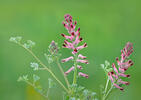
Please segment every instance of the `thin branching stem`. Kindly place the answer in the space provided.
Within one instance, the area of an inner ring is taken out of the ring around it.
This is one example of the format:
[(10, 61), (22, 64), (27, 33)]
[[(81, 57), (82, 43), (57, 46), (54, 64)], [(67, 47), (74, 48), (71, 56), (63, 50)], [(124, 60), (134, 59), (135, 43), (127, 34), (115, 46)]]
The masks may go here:
[(103, 100), (106, 100), (111, 92), (112, 92), (112, 90), (114, 86), (113, 83), (110, 88), (103, 98)]
[(61, 72), (64, 77), (66, 83), (68, 87), (69, 90), (70, 86), (69, 88), (70, 84), (67, 78), (64, 73), (64, 71), (60, 63), (59, 62), (59, 58), (57, 58), (57, 64)]
[(104, 100), (107, 90), (109, 83), (109, 78), (107, 78), (107, 81), (105, 87), (103, 96), (103, 100)]
[(42, 66), (50, 73), (53, 77), (63, 88), (68, 94), (69, 92), (68, 90), (63, 84), (55, 75), (46, 65), (41, 62), (43, 61), (39, 61), (41, 60), (29, 49), (25, 47), (20, 43), (18, 43), (18, 44), (30, 53)]

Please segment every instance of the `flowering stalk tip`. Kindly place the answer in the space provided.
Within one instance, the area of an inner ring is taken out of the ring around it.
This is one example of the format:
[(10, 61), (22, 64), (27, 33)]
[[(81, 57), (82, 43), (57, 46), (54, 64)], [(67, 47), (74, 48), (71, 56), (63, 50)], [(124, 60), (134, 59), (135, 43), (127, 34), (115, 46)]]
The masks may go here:
[(60, 35), (63, 36), (65, 39), (63, 45), (62, 44), (63, 48), (65, 48), (70, 49), (73, 56), (71, 56), (67, 58), (62, 60), (63, 63), (69, 61), (69, 60), (73, 60), (74, 61), (74, 65), (68, 70), (65, 73), (65, 75), (67, 75), (72, 71), (74, 71), (74, 80), (76, 80), (73, 83), (77, 84), (75, 82), (76, 82), (77, 74), (80, 76), (88, 78), (88, 75), (84, 74), (81, 72), (78, 73), (77, 70), (77, 69), (81, 69), (79, 70), (83, 69), (82, 66), (81, 66), (76, 63), (80, 62), (78, 63), (83, 63), (88, 64), (88, 60), (83, 60), (87, 58), (88, 57), (81, 55), (83, 54), (79, 54), (79, 51), (86, 47), (87, 47), (87, 43), (83, 43), (85, 44), (79, 46), (79, 43), (83, 41), (83, 38), (79, 35), (81, 35), (80, 32), (80, 28), (76, 29), (77, 22), (73, 20), (72, 16), (68, 14), (67, 13), (64, 17), (65, 19), (62, 24), (63, 24), (66, 29), (68, 32), (68, 34), (67, 35), (63, 33)]
[(126, 82), (121, 79), (123, 77), (131, 78), (130, 77), (130, 75), (129, 74), (125, 74), (125, 73), (128, 69), (130, 67), (134, 64), (133, 63), (131, 59), (129, 61), (128, 59), (130, 55), (131, 55), (133, 51), (133, 47), (132, 43), (128, 42), (124, 48), (125, 49), (121, 50), (121, 57), (119, 60), (118, 56), (116, 59), (118, 67), (118, 69), (114, 63), (112, 65), (113, 69), (110, 73), (109, 71), (108, 74), (109, 78), (115, 87), (121, 89), (119, 90), (123, 90), (125, 89), (119, 86), (122, 84), (129, 85), (129, 82)]

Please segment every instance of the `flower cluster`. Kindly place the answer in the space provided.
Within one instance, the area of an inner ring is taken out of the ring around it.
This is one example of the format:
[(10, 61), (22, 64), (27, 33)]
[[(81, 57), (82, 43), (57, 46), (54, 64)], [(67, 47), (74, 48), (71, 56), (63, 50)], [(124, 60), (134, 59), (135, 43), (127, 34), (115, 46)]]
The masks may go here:
[[(82, 41), (83, 41), (82, 37), (80, 37), (80, 28), (79, 28), (75, 31), (76, 26), (77, 22), (75, 21), (73, 21), (72, 16), (71, 16), (68, 14), (67, 14), (64, 16), (65, 20), (64, 22), (63, 20), (63, 24), (64, 26), (67, 30), (69, 34), (70, 35), (60, 34), (67, 40), (64, 40), (64, 42), (63, 47), (66, 48), (71, 49), (72, 51), (73, 56), (71, 56), (62, 60), (62, 62), (66, 62), (70, 60), (73, 60), (78, 63), (78, 62), (88, 64), (88, 60), (84, 60), (87, 58), (81, 54), (78, 54), (79, 51), (84, 48), (88, 46), (87, 45), (85, 42), (83, 45), (79, 46), (77, 45)], [(75, 69), (75, 66), (72, 66), (69, 70), (65, 72), (66, 75)], [(79, 72), (78, 75), (84, 77), (88, 78), (88, 75), (85, 74), (81, 72)], [(81, 70), (82, 68), (82, 66), (78, 65), (77, 64), (77, 68)]]
[(124, 81), (120, 78), (123, 77), (128, 77), (129, 79), (130, 75), (125, 74), (126, 70), (131, 66), (133, 65), (133, 64), (132, 60), (128, 60), (129, 56), (131, 55), (133, 51), (133, 47), (132, 43), (128, 42), (124, 48), (125, 49), (121, 50), (121, 56), (120, 61), (118, 57), (117, 56), (116, 60), (119, 67), (118, 66), (118, 70), (113, 62), (112, 66), (114, 70), (114, 71), (109, 72), (108, 74), (109, 78), (115, 87), (121, 89), (119, 90), (124, 90), (124, 88), (120, 86), (123, 84), (128, 85), (129, 85), (129, 82)]

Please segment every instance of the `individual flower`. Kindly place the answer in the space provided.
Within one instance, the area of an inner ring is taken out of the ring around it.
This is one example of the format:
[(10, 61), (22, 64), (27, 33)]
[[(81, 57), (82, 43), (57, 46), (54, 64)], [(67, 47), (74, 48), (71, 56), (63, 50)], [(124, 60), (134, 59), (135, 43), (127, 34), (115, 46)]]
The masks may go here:
[[(82, 37), (80, 37), (80, 28), (76, 29), (76, 26), (77, 22), (75, 21), (73, 21), (73, 19), (71, 15), (67, 14), (64, 16), (65, 20), (64, 22), (63, 20), (63, 24), (66, 29), (68, 32), (68, 34), (67, 35), (63, 33), (61, 34), (65, 39), (63, 44), (63, 48), (67, 48), (71, 50), (72, 50), (72, 55), (74, 56), (71, 56), (62, 60), (63, 63), (68, 61), (71, 60), (72, 60), (77, 63), (83, 63), (88, 64), (88, 60), (83, 60), (86, 59), (86, 56), (81, 55), (83, 54), (78, 54), (80, 50), (81, 50), (86, 47), (87, 47), (87, 43), (82, 44), (84, 45), (79, 45), (79, 43), (83, 41)], [(69, 70), (65, 72), (66, 76), (68, 74), (76, 68), (73, 66), (69, 69)], [(81, 71), (78, 75), (88, 78), (88, 75), (82, 74)], [(82, 68), (82, 66), (78, 65), (77, 64), (77, 68), (81, 70)]]
[(130, 75), (129, 74), (125, 74), (125, 73), (128, 69), (130, 67), (134, 64), (133, 63), (131, 59), (129, 61), (128, 59), (130, 55), (131, 55), (133, 51), (133, 47), (132, 43), (128, 42), (124, 48), (125, 49), (121, 50), (121, 56), (120, 60), (117, 56), (116, 60), (118, 65), (118, 69), (114, 63), (112, 64), (113, 70), (114, 71), (108, 72), (108, 74), (109, 78), (115, 87), (121, 89), (119, 90), (124, 90), (123, 86), (122, 88), (121, 85), (122, 84), (129, 85), (129, 82), (124, 81), (123, 82), (122, 77), (128, 77), (129, 79)]
[(79, 72), (79, 76), (81, 76), (87, 78), (88, 78), (88, 75), (81, 72)]

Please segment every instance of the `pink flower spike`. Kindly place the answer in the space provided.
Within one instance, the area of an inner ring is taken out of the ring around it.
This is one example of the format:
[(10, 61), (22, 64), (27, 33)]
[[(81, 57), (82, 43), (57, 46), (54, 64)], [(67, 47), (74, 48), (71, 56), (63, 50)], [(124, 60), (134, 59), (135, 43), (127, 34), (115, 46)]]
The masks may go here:
[(65, 72), (65, 75), (68, 75), (73, 69), (74, 71), (74, 69), (73, 65), (69, 70)]
[(130, 75), (126, 75), (122, 73), (120, 73), (117, 75), (124, 77), (128, 77), (129, 79)]
[(88, 57), (81, 55), (83, 54), (79, 54), (78, 57), (78, 58), (85, 59)]
[(118, 71), (114, 63), (113, 62), (112, 66), (115, 72), (118, 74)]
[[(72, 56), (68, 58), (62, 60), (62, 62), (66, 62), (72, 59), (74, 59), (75, 62), (79, 62), (88, 64), (88, 60), (82, 60), (80, 59), (85, 59), (86, 57), (81, 54), (78, 54), (79, 50), (83, 49), (83, 48), (87, 47), (87, 45), (85, 42), (84, 44), (80, 46), (79, 44), (82, 40), (83, 41), (82, 37), (80, 37), (80, 29), (79, 27), (76, 31), (76, 26), (77, 22), (73, 20), (72, 16), (68, 14), (67, 14), (64, 16), (65, 20), (63, 22), (64, 26), (67, 30), (69, 34), (70, 35), (61, 34), (66, 40), (64, 41), (63, 46), (65, 48), (71, 49), (72, 51), (73, 56), (77, 56), (77, 59), (72, 58)], [(66, 72), (64, 73), (67, 74), (74, 68), (76, 67), (72, 66), (72, 68), (71, 68)], [(89, 76), (81, 73), (80, 73), (80, 75), (87, 78)], [(83, 70), (82, 66), (78, 65), (77, 64), (77, 68), (81, 70), (82, 68)]]
[(85, 42), (83, 45), (76, 48), (78, 50), (80, 50), (88, 46), (87, 45)]
[(79, 76), (81, 76), (87, 78), (88, 78), (88, 75), (81, 72), (79, 72)]
[(68, 61), (74, 59), (72, 55), (71, 57), (70, 57), (63, 59), (62, 60), (63, 63)]
[(77, 68), (81, 70), (82, 68), (83, 70), (82, 66), (78, 65), (77, 64)]
[(123, 91), (124, 89), (118, 85), (114, 83), (113, 85), (117, 88), (118, 88)]
[(84, 64), (89, 64), (88, 60), (83, 60), (77, 59), (77, 62), (86, 63)]

